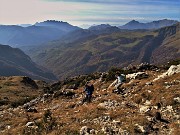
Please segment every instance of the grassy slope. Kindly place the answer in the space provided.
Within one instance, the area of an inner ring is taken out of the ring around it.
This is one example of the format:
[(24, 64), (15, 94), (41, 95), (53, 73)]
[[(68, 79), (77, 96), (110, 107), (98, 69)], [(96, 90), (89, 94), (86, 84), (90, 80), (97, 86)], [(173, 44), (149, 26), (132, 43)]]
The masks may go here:
[[(101, 122), (94, 123), (99, 119), (109, 115), (110, 119), (109, 123), (113, 123), (113, 121), (119, 121), (119, 124), (116, 125), (118, 129), (125, 130), (131, 134), (143, 134), (136, 130), (136, 124), (143, 126), (144, 128), (150, 124), (150, 120), (149, 122), (148, 119), (154, 117), (156, 112), (161, 112), (163, 118), (169, 121), (169, 124), (165, 124), (157, 121), (155, 125), (160, 130), (151, 133), (166, 134), (176, 134), (179, 132), (178, 125), (177, 113), (178, 109), (178, 104), (173, 100), (180, 94), (179, 91), (180, 82), (179, 73), (172, 76), (161, 79), (151, 85), (146, 85), (147, 82), (150, 82), (160, 74), (160, 73), (152, 71), (147, 71), (149, 78), (140, 80), (134, 80), (128, 83), (125, 83), (122, 87), (126, 88), (129, 92), (124, 96), (115, 94), (111, 92), (111, 89), (106, 89), (112, 81), (106, 82), (100, 82), (97, 80), (93, 80), (91, 81), (96, 82), (95, 87), (95, 91), (93, 97), (93, 102), (89, 104), (78, 105), (82, 99), (82, 95), (83, 89), (82, 87), (75, 91), (76, 95), (74, 98), (59, 97), (55, 98), (50, 97), (46, 99), (44, 103), (40, 102), (34, 106), (38, 109), (38, 113), (25, 113), (24, 110), (18, 109), (14, 110), (13, 109), (11, 113), (7, 113), (4, 117), (1, 117), (1, 121), (5, 125), (10, 125), (11, 129), (7, 129), (3, 128), (4, 134), (13, 133), (18, 133), (22, 134), (23, 130), (29, 131), (33, 134), (35, 134), (34, 130), (30, 128), (26, 128), (25, 124), (29, 121), (35, 121), (42, 124), (38, 126), (43, 127), (43, 119), (45, 110), (49, 108), (52, 113), (52, 117), (56, 119), (55, 120), (57, 124), (50, 131), (46, 129), (40, 130), (42, 129), (37, 129), (37, 133), (53, 135), (58, 134), (66, 135), (69, 134), (77, 134), (82, 126), (87, 126), (90, 128), (101, 131), (103, 124)], [(110, 109), (98, 106), (99, 103), (103, 103), (105, 101), (114, 101), (120, 104), (120, 105)], [(146, 100), (151, 101), (150, 106), (152, 106), (152, 110), (146, 113), (140, 113), (139, 107), (145, 104)], [(172, 105), (173, 111), (171, 112), (165, 109)], [(159, 102), (161, 105), (160, 109), (155, 109), (153, 106), (157, 106)], [(98, 134), (105, 135), (101, 132)], [(170, 87), (166, 88), (168, 84)], [(168, 128), (164, 128), (165, 125)]]
[(9, 77), (0, 77), (0, 102), (2, 106), (4, 103), (10, 107), (17, 106), (18, 104), (21, 105), (39, 96), (40, 88), (42, 91), (41, 87), (37, 89), (33, 85), (29, 85), (22, 82), (23, 81), (23, 77), (17, 76), (13, 76)]

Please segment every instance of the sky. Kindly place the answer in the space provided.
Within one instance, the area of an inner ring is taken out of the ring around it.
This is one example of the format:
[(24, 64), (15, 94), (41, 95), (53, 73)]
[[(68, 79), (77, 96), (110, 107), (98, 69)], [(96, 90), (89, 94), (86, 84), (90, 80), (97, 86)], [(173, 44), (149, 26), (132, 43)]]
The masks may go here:
[(34, 24), (35, 22), (39, 22), (47, 20), (55, 20), (68, 22), (73, 25), (79, 26), (84, 24), (86, 25), (101, 24), (122, 25), (132, 20), (136, 20), (142, 22), (148, 22), (156, 20), (167, 19), (171, 19), (180, 21), (180, 0), (0, 0), (0, 24), (12, 25), (13, 24)]

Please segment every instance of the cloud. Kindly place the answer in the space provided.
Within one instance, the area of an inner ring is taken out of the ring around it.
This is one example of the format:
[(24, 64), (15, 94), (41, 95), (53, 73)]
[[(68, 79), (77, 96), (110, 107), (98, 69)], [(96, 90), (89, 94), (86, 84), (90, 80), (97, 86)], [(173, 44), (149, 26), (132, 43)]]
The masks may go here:
[(90, 24), (101, 23), (122, 24), (129, 21), (133, 19), (147, 21), (157, 20), (162, 18), (177, 19), (179, 20), (180, 11), (179, 7), (180, 3), (180, 0), (12, 0), (1, 0), (0, 11), (0, 23), (8, 24), (27, 23), (34, 23), (37, 21), (43, 21), (48, 19), (52, 19), (66, 21), (70, 22), (70, 23), (78, 25), (86, 23)]

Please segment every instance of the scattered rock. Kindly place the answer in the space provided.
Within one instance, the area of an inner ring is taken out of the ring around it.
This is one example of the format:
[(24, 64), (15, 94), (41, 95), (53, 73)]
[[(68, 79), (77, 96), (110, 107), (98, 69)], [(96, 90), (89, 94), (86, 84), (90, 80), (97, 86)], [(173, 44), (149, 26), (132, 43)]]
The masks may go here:
[(180, 103), (180, 97), (177, 97), (173, 99), (176, 103)]
[(75, 93), (73, 89), (64, 89), (66, 90), (61, 90), (57, 91), (53, 94), (53, 98), (56, 98), (60, 96), (71, 97), (75, 95)]
[(8, 130), (12, 128), (11, 127), (10, 125), (7, 125), (7, 128)]
[(115, 109), (115, 108), (120, 106), (121, 104), (114, 100), (113, 101), (109, 100), (107, 101), (102, 102), (104, 103), (100, 103), (99, 102), (98, 107), (101, 107), (109, 109)]
[(37, 109), (33, 108), (30, 108), (26, 109), (26, 112), (32, 112), (37, 113), (38, 112)]
[(147, 100), (146, 100), (144, 104), (144, 105), (148, 106), (151, 105), (151, 101)]
[(93, 130), (87, 127), (88, 126), (83, 126), (80, 130), (80, 135), (89, 135), (91, 130)]
[(30, 127), (35, 125), (35, 123), (33, 122), (27, 122), (26, 127)]
[(145, 132), (144, 127), (138, 124), (135, 124), (135, 129), (134, 130), (139, 133), (144, 133)]
[(154, 84), (151, 82), (147, 82), (146, 84), (147, 86), (152, 85)]
[(139, 108), (140, 113), (144, 113), (150, 110), (152, 108), (150, 106), (144, 105), (145, 106), (141, 105), (140, 106), (140, 110)]

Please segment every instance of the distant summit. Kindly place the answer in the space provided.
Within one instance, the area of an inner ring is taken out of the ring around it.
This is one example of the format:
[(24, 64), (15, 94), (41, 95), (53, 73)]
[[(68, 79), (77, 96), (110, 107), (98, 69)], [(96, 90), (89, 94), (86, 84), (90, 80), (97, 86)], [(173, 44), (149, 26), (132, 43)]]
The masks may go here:
[(61, 30), (65, 32), (67, 32), (75, 30), (80, 29), (79, 27), (75, 26), (72, 25), (66, 22), (53, 20), (46, 20), (48, 21), (40, 22), (35, 23), (35, 26), (38, 26), (49, 27)]
[(141, 23), (135, 20), (133, 20), (124, 25), (119, 27), (121, 29), (128, 29), (132, 30), (137, 29), (158, 29), (164, 27), (173, 25), (179, 22), (174, 20), (162, 19), (164, 20), (160, 20), (147, 23)]

